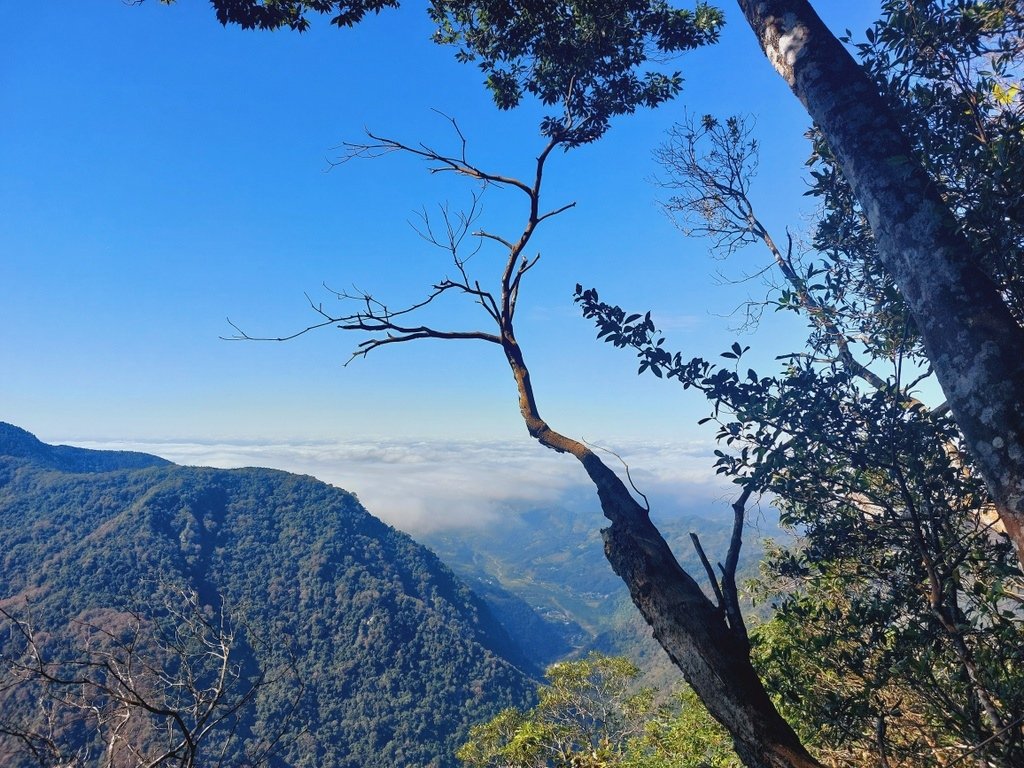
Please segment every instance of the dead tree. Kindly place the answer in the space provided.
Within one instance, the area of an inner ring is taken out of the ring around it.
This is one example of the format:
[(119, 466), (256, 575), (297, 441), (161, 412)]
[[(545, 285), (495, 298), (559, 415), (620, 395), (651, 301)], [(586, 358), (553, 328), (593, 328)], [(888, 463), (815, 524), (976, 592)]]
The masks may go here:
[[(422, 235), (449, 254), (455, 270), (435, 284), (421, 301), (394, 310), (367, 291), (335, 292), (347, 310), (336, 314), (310, 301), (320, 320), (292, 335), (274, 338), (254, 337), (237, 328), (235, 339), (285, 340), (327, 326), (366, 334), (352, 355), (357, 359), (381, 347), (426, 339), (483, 341), (501, 348), (515, 382), (520, 412), (529, 435), (550, 450), (575, 456), (593, 483), (609, 526), (602, 531), (606, 556), (659, 641), (714, 717), (730, 731), (738, 755), (749, 768), (805, 768), (819, 766), (776, 710), (749, 659), (749, 639), (740, 612), (735, 579), (747, 505), (756, 485), (752, 482), (733, 504), (735, 516), (730, 546), (717, 577), (702, 549), (698, 548), (716, 600), (708, 599), (696, 580), (680, 566), (663, 537), (650, 520), (648, 507), (636, 500), (625, 483), (587, 445), (554, 429), (541, 415), (526, 359), (515, 330), (515, 314), (524, 280), (540, 258), (527, 250), (540, 224), (572, 208), (574, 203), (543, 209), (541, 192), (547, 162), (561, 141), (551, 138), (536, 159), (533, 177), (527, 181), (487, 171), (468, 160), (465, 138), (452, 120), (462, 150), (449, 155), (422, 145), (413, 145), (370, 133), (366, 143), (347, 144), (343, 161), (399, 153), (424, 160), (432, 173), (450, 172), (486, 186), (514, 190), (526, 204), (525, 223), (514, 238), (475, 227), (479, 210), (477, 194), (468, 212), (455, 215), (443, 207), (439, 226), (425, 218)], [(483, 329), (458, 329), (419, 324), (415, 319), (418, 311), (449, 295), (461, 296), (478, 305), (488, 321)], [(494, 287), (472, 276), (465, 249), (474, 255), (484, 244), (498, 248), (501, 254)]]
[[(159, 605), (122, 611), (110, 609), (88, 611), (70, 624), (70, 639), (37, 627), (29, 604), (21, 611), (0, 607), (0, 623), (5, 637), (0, 658), (0, 696), (5, 703), (0, 721), (0, 761), (49, 768), (97, 765), (106, 768), (138, 768), (248, 765), (263, 765), (292, 727), (291, 719), (304, 689), (293, 668), (276, 675), (245, 673), (240, 655), (243, 632), (227, 610), (208, 611), (192, 589), (167, 588)], [(239, 730), (244, 716), (260, 694), (279, 684), (288, 685), (290, 704), (274, 735), (246, 745)]]

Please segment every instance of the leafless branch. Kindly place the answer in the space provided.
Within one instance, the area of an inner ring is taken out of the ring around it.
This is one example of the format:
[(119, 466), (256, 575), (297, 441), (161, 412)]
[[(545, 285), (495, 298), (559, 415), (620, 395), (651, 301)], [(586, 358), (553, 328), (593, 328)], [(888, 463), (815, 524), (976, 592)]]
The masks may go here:
[(450, 172), (476, 180), (486, 184), (516, 188), (528, 195), (532, 195), (532, 190), (529, 185), (516, 178), (486, 171), (469, 161), (467, 155), (467, 141), (455, 119), (438, 112), (449, 121), (460, 143), (460, 153), (451, 155), (442, 153), (424, 144), (411, 145), (392, 138), (377, 135), (367, 129), (368, 142), (343, 142), (340, 148), (344, 150), (341, 159), (331, 162), (331, 166), (338, 166), (356, 159), (376, 159), (392, 153), (398, 152), (414, 156), (428, 162), (429, 173), (439, 173)]
[(392, 310), (369, 294), (355, 289), (357, 293), (334, 292), (340, 301), (361, 304), (363, 309), (347, 314), (333, 315), (327, 312), (321, 303), (314, 303), (307, 294), (307, 300), (312, 308), (323, 320), (305, 327), (289, 335), (278, 337), (262, 337), (249, 335), (228, 318), (228, 323), (239, 333), (228, 340), (267, 341), (288, 341), (323, 327), (335, 326), (343, 330), (367, 332), (373, 334), (385, 334), (361, 341), (349, 359), (363, 357), (371, 351), (383, 346), (421, 339), (472, 339), (500, 343), (499, 336), (481, 331), (463, 331), (439, 329), (424, 325), (404, 325), (400, 319), (425, 307), (444, 294), (453, 291), (474, 296), (492, 318), (496, 317), (497, 305), (491, 294), (479, 288), (479, 284), (470, 285), (447, 279), (435, 285), (425, 299), (399, 310)]
[(708, 578), (711, 587), (716, 598), (716, 602), (720, 610), (725, 611), (726, 602), (721, 590), (718, 580), (696, 532), (690, 532), (689, 536)]
[(72, 634), (78, 638), (72, 655), (50, 657), (52, 652), (32, 623), (30, 604), (24, 619), (0, 607), (0, 615), (12, 639), (0, 665), (7, 678), (2, 690), (24, 689), (36, 697), (44, 729), (14, 720), (0, 724), (0, 733), (19, 741), (28, 752), (67, 765), (91, 762), (80, 749), (71, 759), (67, 744), (102, 745), (102, 765), (156, 766), (170, 762), (183, 766), (196, 766), (203, 744), (213, 744), (220, 757), (207, 754), (205, 764), (221, 765), (230, 745), (235, 760), (243, 749), (253, 766), (266, 759), (283, 737), (303, 689), (293, 664), (282, 673), (294, 678), (290, 686), (296, 693), (288, 716), (266, 741), (243, 746), (234, 739), (239, 713), (254, 701), (259, 691), (278, 680), (262, 672), (245, 680), (236, 659), (240, 637), (227, 611), (209, 617), (194, 590), (171, 590), (164, 593), (161, 604), (147, 606), (148, 617), (137, 610), (104, 612), (101, 618), (80, 618), (71, 623)]
[[(729, 621), (730, 630), (749, 648), (749, 639), (740, 608), (736, 577), (742, 542), (747, 505), (753, 490), (756, 486), (754, 481), (746, 485), (740, 496), (732, 505), (734, 518), (729, 548), (727, 553), (725, 565), (720, 564), (722, 592), (725, 599), (724, 609)], [(767, 467), (771, 462), (766, 465), (765, 472), (771, 471)]]
[[(396, 152), (427, 160), (431, 172), (452, 172), (480, 182), (484, 187), (491, 185), (512, 187), (526, 194), (529, 200), (529, 213), (520, 235), (514, 240), (486, 230), (472, 228), (480, 216), (480, 192), (473, 193), (469, 209), (455, 212), (447, 204), (439, 206), (441, 226), (436, 226), (425, 209), (414, 228), (421, 238), (445, 251), (455, 268), (455, 274), (437, 281), (424, 299), (395, 310), (365, 291), (331, 291), (339, 302), (356, 305), (355, 311), (333, 312), (306, 296), (307, 302), (320, 319), (292, 333), (281, 336), (256, 336), (227, 319), (235, 333), (229, 340), (287, 341), (328, 326), (365, 333), (371, 337), (359, 342), (349, 361), (361, 357), (380, 347), (424, 339), (459, 340), (480, 340), (500, 344), (510, 330), (523, 278), (538, 261), (540, 255), (526, 256), (525, 250), (539, 224), (574, 207), (575, 203), (568, 203), (543, 213), (538, 210), (545, 163), (560, 140), (550, 139), (536, 159), (533, 184), (511, 177), (486, 171), (467, 160), (467, 139), (455, 120), (444, 115), (451, 125), (459, 144), (458, 153), (445, 154), (423, 144), (413, 145), (367, 132), (369, 142), (344, 144), (345, 154), (336, 164), (359, 158), (374, 158)], [(439, 328), (429, 324), (409, 323), (404, 319), (449, 294), (466, 296), (483, 309), (495, 330)], [(485, 240), (505, 248), (505, 263), (498, 289), (491, 292), (469, 273), (467, 264), (480, 250)], [(467, 234), (476, 237), (476, 245), (467, 256), (462, 252)]]
[(576, 202), (571, 202), (547, 212), (537, 217), (537, 222), (539, 223), (547, 219), (558, 215), (576, 206)]
[[(877, 389), (886, 388), (886, 381), (853, 355), (850, 337), (836, 321), (836, 311), (819, 300), (795, 264), (792, 233), (786, 231), (787, 247), (781, 250), (757, 215), (749, 194), (751, 181), (757, 172), (758, 143), (749, 137), (753, 127), (741, 118), (729, 118), (724, 124), (705, 116), (698, 127), (692, 117), (671, 131), (669, 142), (658, 151), (658, 158), (671, 176), (662, 186), (680, 191), (664, 205), (670, 214), (681, 216), (684, 230), (688, 233), (710, 237), (716, 248), (730, 255), (738, 248), (754, 242), (762, 242), (771, 254), (773, 263), (785, 279), (807, 317), (821, 330), (827, 340), (837, 351), (839, 360), (849, 371)], [(908, 402), (918, 402), (907, 395)]]
[(473, 234), (480, 238), (493, 240), (507, 249), (511, 249), (515, 247), (511, 242), (496, 234), (482, 230), (478, 230)]

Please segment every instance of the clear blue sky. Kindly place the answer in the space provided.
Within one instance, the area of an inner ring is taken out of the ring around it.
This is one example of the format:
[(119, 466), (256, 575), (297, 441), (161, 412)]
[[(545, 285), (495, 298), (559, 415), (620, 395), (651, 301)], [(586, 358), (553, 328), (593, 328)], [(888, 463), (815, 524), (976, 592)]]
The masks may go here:
[[(447, 269), (442, 253), (430, 250), (406, 223), (420, 207), (466, 200), (469, 188), (428, 176), (415, 162), (393, 157), (326, 170), (341, 141), (359, 138), (364, 129), (445, 147), (445, 126), (431, 108), (457, 117), (480, 164), (514, 175), (527, 167), (540, 146), (535, 109), (500, 114), (490, 103), (477, 69), (455, 63), (451, 51), (429, 43), (430, 23), (415, 2), (343, 32), (319, 23), (308, 34), (247, 32), (219, 27), (206, 3), (183, 0), (170, 8), (151, 0), (136, 8), (115, 0), (56, 0), (34, 4), (0, 31), (0, 415), (48, 440), (125, 439), (344, 439), (354, 437), (498, 437), (522, 433), (510, 378), (500, 352), (487, 344), (428, 344), (387, 349), (342, 368), (357, 339), (329, 329), (287, 344), (227, 343), (227, 316), (254, 334), (281, 335), (313, 321), (302, 293), (326, 299), (319, 285), (357, 286), (398, 303), (416, 297)], [(631, 357), (597, 342), (570, 302), (577, 280), (630, 308), (654, 310), (677, 349), (714, 356), (735, 338), (726, 314), (759, 285), (721, 288), (712, 277), (717, 268), (735, 274), (764, 262), (756, 248), (732, 265), (710, 260), (705, 243), (685, 240), (657, 208), (651, 151), (682, 112), (755, 115), (764, 152), (755, 192), (765, 218), (776, 229), (800, 227), (807, 117), (762, 56), (734, 7), (726, 2), (728, 25), (722, 44), (679, 59), (687, 83), (681, 98), (657, 111), (620, 119), (601, 143), (555, 159), (550, 168), (550, 203), (577, 201), (577, 209), (552, 222), (535, 243), (544, 256), (523, 293), (520, 330), (544, 414), (558, 429), (590, 438), (691, 439), (706, 407), (696, 396), (655, 380), (638, 380)], [(876, 2), (815, 2), (832, 29), (862, 31), (877, 12)], [(771, 322), (747, 340), (766, 360), (787, 349), (785, 326)], [(487, 193), (483, 207), (493, 230), (522, 218), (508, 195)]]

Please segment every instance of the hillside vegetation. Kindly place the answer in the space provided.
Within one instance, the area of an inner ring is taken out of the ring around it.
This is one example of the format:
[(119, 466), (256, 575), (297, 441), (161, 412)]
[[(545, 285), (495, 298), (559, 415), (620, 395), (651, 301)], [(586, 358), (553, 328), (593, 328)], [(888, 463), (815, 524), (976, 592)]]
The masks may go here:
[[(613, 572), (604, 555), (600, 531), (604, 519), (600, 517), (596, 497), (586, 493), (562, 499), (560, 503), (524, 509), (512, 509), (493, 524), (467, 535), (457, 531), (425, 532), (419, 539), (429, 546), (490, 605), (495, 616), (538, 665), (548, 665), (569, 657), (582, 657), (591, 651), (628, 657), (640, 664), (642, 684), (670, 691), (683, 680), (633, 604), (623, 583)], [(711, 561), (724, 559), (731, 533), (731, 511), (723, 504), (718, 504), (719, 519), (713, 518), (714, 504), (700, 511), (685, 509), (658, 522), (681, 565), (694, 573), (701, 573), (701, 566), (689, 534), (696, 532)], [(773, 510), (765, 509), (761, 519), (747, 528), (740, 566), (740, 583), (756, 576), (765, 538), (788, 536), (779, 530)], [(742, 608), (752, 620), (767, 617), (765, 604), (755, 606), (744, 591)]]
[[(0, 606), (15, 617), (28, 616), (60, 648), (59, 640), (104, 611), (146, 610), (156, 586), (170, 584), (194, 590), (209, 614), (226, 605), (247, 635), (238, 659), (243, 675), (293, 669), (298, 682), (290, 690), (270, 687), (246, 708), (237, 732), (251, 743), (269, 738), (298, 690), (297, 726), (281, 744), (271, 764), (349, 768), (455, 765), (454, 752), (474, 723), (529, 700), (532, 686), (515, 646), (484, 604), (430, 552), (370, 515), (351, 494), (310, 478), (265, 469), (221, 470), (177, 466), (151, 456), (47, 446), (17, 427), (0, 424), (0, 527), (4, 532), (0, 586)], [(0, 721), (8, 726), (30, 716), (15, 689), (0, 688)], [(0, 764), (17, 766), (18, 741), (0, 737)], [(9, 650), (14, 632), (3, 633)]]

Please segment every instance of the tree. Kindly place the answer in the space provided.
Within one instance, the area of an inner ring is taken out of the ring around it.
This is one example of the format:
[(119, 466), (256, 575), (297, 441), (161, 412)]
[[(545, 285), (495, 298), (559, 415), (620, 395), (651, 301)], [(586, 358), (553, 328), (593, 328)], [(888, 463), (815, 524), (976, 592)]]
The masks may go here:
[[(571, 202), (546, 211), (542, 206), (541, 190), (547, 159), (566, 137), (571, 137), (579, 116), (566, 112), (564, 130), (554, 131), (536, 161), (534, 178), (528, 182), (479, 168), (468, 159), (465, 139), (452, 122), (462, 152), (450, 155), (371, 134), (367, 143), (347, 145), (347, 160), (400, 153), (422, 159), (435, 171), (453, 172), (489, 187), (505, 187), (526, 198), (526, 219), (520, 234), (510, 237), (477, 228), (477, 197), (467, 211), (457, 215), (442, 207), (440, 224), (426, 219), (423, 235), (448, 254), (455, 272), (439, 281), (421, 301), (395, 310), (369, 293), (336, 295), (354, 310), (333, 315), (320, 304), (313, 305), (322, 320), (298, 333), (331, 326), (367, 334), (353, 355), (360, 358), (381, 347), (427, 339), (481, 341), (500, 346), (516, 383), (520, 411), (530, 435), (553, 451), (570, 454), (579, 460), (596, 488), (603, 512), (612, 525), (602, 531), (606, 555), (660, 642), (713, 715), (729, 730), (738, 754), (747, 766), (817, 766), (776, 710), (749, 660), (749, 640), (740, 610), (735, 576), (741, 548), (745, 509), (754, 488), (745, 489), (736, 502), (732, 541), (719, 579), (697, 543), (717, 600), (709, 600), (695, 579), (680, 567), (666, 542), (650, 520), (647, 507), (636, 501), (626, 485), (588, 445), (561, 434), (542, 418), (522, 348), (516, 336), (514, 320), (523, 280), (540, 258), (526, 253), (539, 224), (572, 208)], [(469, 330), (444, 328), (417, 323), (416, 314), (441, 299), (453, 296), (468, 297), (489, 321), (490, 327)], [(470, 273), (469, 260), (485, 242), (504, 252), (496, 268), (501, 273), (494, 290)], [(236, 338), (253, 339), (241, 330)]]
[[(865, 392), (859, 365), (799, 356), (776, 378), (666, 352), (651, 321), (601, 302), (593, 289), (579, 293), (586, 314), (596, 319), (602, 335), (615, 346), (635, 348), (643, 369), (703, 392), (712, 403), (711, 419), (719, 425), (718, 469), (749, 491), (770, 493), (782, 513), (782, 522), (800, 532), (800, 545), (767, 561), (778, 615), (752, 635), (759, 672), (768, 674), (767, 685), (809, 743), (849, 757), (853, 748), (889, 764), (941, 764), (976, 752), (988, 765), (1015, 766), (1022, 757), (1020, 649), (1024, 644), (1021, 578), (1005, 538), (993, 533), (986, 492), (957, 446), (960, 436), (949, 415), (930, 412), (891, 380)], [(833, 329), (826, 309), (808, 300), (815, 323)], [(745, 350), (737, 344), (723, 356), (739, 362)]]
[[(882, 759), (914, 765), (973, 759), (1014, 766), (1020, 759), (1021, 731), (1017, 650), (1021, 625), (1020, 571), (1008, 557), (986, 493), (969, 485), (977, 482), (976, 456), (955, 424), (946, 424), (929, 439), (922, 436), (945, 422), (945, 405), (929, 415), (910, 395), (914, 382), (900, 379), (900, 371), (929, 371), (929, 351), (880, 257), (870, 226), (830, 147), (816, 131), (812, 193), (823, 199), (824, 215), (813, 236), (815, 254), (802, 283), (790, 281), (792, 294), (818, 294), (806, 311), (824, 310), (830, 331), (870, 342), (860, 346), (871, 363), (889, 360), (887, 381), (871, 383), (908, 409), (896, 440), (902, 461), (876, 461), (899, 485), (903, 501), (892, 498), (871, 510), (881, 514), (874, 542), (842, 532), (864, 528), (864, 508), (851, 507), (845, 522), (815, 505), (785, 509), (797, 524), (808, 523), (806, 545), (794, 556), (774, 561), (776, 575), (791, 584), (792, 596), (783, 600), (779, 619), (786, 627), (770, 646), (779, 648), (802, 636), (818, 657), (831, 657), (852, 674), (827, 697), (805, 696), (819, 711), (794, 715), (802, 722), (823, 724), (822, 709), (844, 710), (842, 749), (871, 743)], [(1012, 3), (889, 3), (857, 51), (895, 113), (910, 143), (974, 251), (978, 265), (989, 276), (1012, 315), (1020, 322), (1022, 233), (1016, 184), (1021, 175), (1020, 141), (1023, 113), (1015, 99), (1022, 55), (1020, 10)], [(876, 500), (887, 495), (877, 475), (868, 485)], [(785, 673), (791, 682), (801, 679), (797, 663)], [(892, 669), (865, 663), (874, 653)], [(917, 561), (899, 561), (900, 546)], [(829, 609), (807, 612), (816, 600)], [(888, 540), (897, 531), (906, 539)]]
[[(652, 3), (653, 12), (642, 12), (645, 5), (612, 3), (592, 9), (605, 15), (569, 15), (559, 6), (541, 4), (512, 37), (531, 44), (506, 52), (500, 63), (515, 75), (510, 81), (490, 54), (493, 37), (469, 34), (462, 38), (466, 57), (480, 55), (486, 68), (495, 69), (498, 91), (541, 93), (542, 98), (556, 101), (562, 114), (545, 118), (541, 128), (548, 140), (537, 158), (533, 180), (524, 181), (480, 168), (467, 159), (466, 140), (452, 121), (462, 151), (449, 155), (371, 134), (367, 143), (347, 145), (347, 159), (374, 157), (397, 152), (426, 160), (433, 171), (455, 173), (486, 186), (508, 188), (526, 197), (527, 211), (522, 231), (510, 238), (487, 230), (473, 231), (477, 216), (476, 202), (462, 215), (451, 215), (443, 208), (441, 227), (425, 222), (425, 236), (450, 255), (455, 275), (440, 280), (420, 303), (394, 310), (370, 294), (339, 294), (337, 299), (357, 306), (351, 314), (334, 315), (315, 304), (322, 320), (299, 333), (330, 325), (370, 334), (354, 354), (361, 357), (380, 347), (426, 339), (485, 341), (500, 346), (516, 382), (520, 410), (529, 433), (547, 448), (576, 456), (595, 485), (610, 527), (603, 532), (607, 556), (658, 638), (717, 719), (729, 728), (739, 754), (749, 766), (815, 765), (791, 729), (778, 714), (749, 662), (749, 644), (739, 608), (735, 580), (747, 493), (737, 502), (734, 532), (720, 588), (708, 564), (718, 600), (713, 604), (690, 575), (681, 569), (663, 538), (620, 478), (587, 446), (554, 430), (540, 415), (529, 371), (515, 332), (514, 318), (523, 278), (538, 262), (526, 252), (534, 233), (544, 221), (573, 207), (571, 203), (545, 211), (540, 205), (545, 166), (555, 148), (569, 149), (600, 137), (612, 115), (627, 113), (644, 104), (654, 105), (678, 90), (678, 78), (652, 92), (637, 84), (663, 81), (656, 77), (637, 78), (633, 71), (644, 62), (648, 45), (663, 50), (678, 50), (713, 40), (720, 18), (705, 8), (694, 14), (678, 11), (666, 16), (664, 4)], [(415, 314), (444, 297), (464, 295), (479, 306), (492, 327), (468, 330), (440, 328), (416, 323)], [(496, 290), (489, 290), (469, 272), (466, 237), (504, 250)], [(608, 30), (613, 49), (593, 44), (594, 29)], [(644, 42), (620, 55), (618, 46), (638, 39)], [(594, 77), (578, 78), (580, 72), (596, 72)], [(493, 18), (505, 19), (497, 6)]]
[(488, 722), (474, 727), (457, 755), (468, 768), (653, 768), (692, 762), (722, 768), (737, 764), (728, 747), (728, 737), (689, 692), (673, 697), (669, 704), (657, 705), (658, 692), (651, 689), (634, 690), (639, 669), (627, 659), (593, 654), (585, 659), (551, 665), (546, 672), (547, 683), (538, 689), (538, 704), (527, 712), (508, 708)]
[[(779, 247), (759, 220), (748, 195), (756, 164), (756, 144), (742, 120), (705, 118), (678, 127), (660, 153), (673, 194), (666, 207), (683, 217), (684, 228), (707, 235), (726, 256), (752, 241), (767, 246), (782, 283), (772, 287), (770, 305), (806, 315), (811, 336), (782, 378), (764, 380), (749, 372), (748, 381), (697, 358), (686, 364), (654, 343), (657, 332), (587, 292), (577, 296), (609, 341), (636, 349), (646, 369), (708, 393), (724, 444), (743, 446), (736, 454), (720, 454), (719, 469), (746, 483), (772, 462), (763, 487), (775, 495), (787, 521), (803, 533), (800, 548), (770, 559), (773, 582), (783, 595), (774, 625), (758, 633), (758, 657), (767, 664), (771, 689), (784, 694), (783, 705), (813, 744), (850, 761), (872, 753), (884, 764), (943, 764), (973, 756), (994, 764), (1015, 765), (1020, 759), (1019, 679), (1020, 577), (1001, 536), (994, 533), (991, 507), (957, 428), (943, 406), (930, 413), (911, 394), (918, 380), (901, 380), (901, 371), (928, 371), (926, 353), (889, 276), (879, 267), (871, 233), (827, 148), (816, 134), (812, 192), (824, 199), (824, 211), (809, 252)], [(1021, 114), (1010, 111), (998, 73), (1020, 62), (1019, 36), (983, 26), (966, 35), (953, 10), (932, 9), (931, 17), (893, 2), (860, 50), (897, 99), (908, 131), (972, 240), (1005, 245), (986, 261), (1010, 307), (1019, 306), (1020, 285), (1008, 254), (1020, 253), (1020, 229), (1000, 177), (1014, 178)], [(1001, 50), (995, 74), (972, 60)]]
[[(808, 0), (737, 0), (740, 8), (772, 65), (792, 88), (828, 142), (868, 219), (884, 265), (905, 298), (947, 397), (984, 475), (1001, 519), (1024, 562), (1024, 361), (1016, 351), (1024, 346), (1024, 332), (982, 266), (983, 261), (916, 157), (896, 115), (871, 78), (819, 18)], [(630, 8), (667, 7), (662, 3), (574, 5), (569, 13), (559, 4), (537, 3), (514, 7), (498, 0), (465, 1), (432, 3), (430, 13), (439, 23), (438, 42), (465, 42), (459, 55), (467, 61), (478, 56), (499, 107), (514, 107), (523, 88), (545, 100), (552, 97), (542, 81), (547, 74), (566, 63), (570, 50), (546, 44), (545, 35), (562, 33), (553, 18), (594, 31), (604, 24), (606, 12)], [(213, 0), (220, 21), (249, 27), (306, 29), (306, 11), (333, 15), (333, 24), (348, 25), (393, 3), (380, 0), (287, 2), (266, 6), (256, 0)], [(991, 14), (1019, 22), (1020, 12), (1010, 0), (995, 4), (980, 1), (951, 4), (965, 16)], [(522, 81), (519, 67), (508, 68), (506, 56), (520, 62), (529, 57), (539, 65)], [(676, 89), (648, 81), (657, 95), (652, 105), (674, 94)], [(645, 34), (628, 37), (609, 36), (629, 51)], [(617, 114), (621, 104), (607, 104), (610, 114)], [(581, 125), (586, 141), (597, 137)], [(937, 0), (917, 0), (925, 6)], [(701, 13), (718, 13), (704, 6)]]
[[(962, 432), (993, 497), (995, 507), (1017, 549), (1019, 559), (1024, 562), (1024, 359), (1018, 351), (1024, 347), (1024, 331), (984, 267), (985, 259), (974, 248), (930, 176), (922, 166), (896, 114), (871, 77), (823, 23), (807, 0), (739, 1), (739, 5), (770, 62), (800, 99), (825, 140), (869, 223), (879, 258), (901, 292)], [(994, 13), (995, 18), (1020, 25), (1020, 10), (1012, 3), (951, 3), (968, 25), (972, 14)]]
[[(735, 460), (723, 455), (722, 468), (742, 481), (743, 490), (736, 503), (737, 531), (719, 579), (705, 559), (716, 602), (706, 599), (696, 582), (681, 570), (627, 487), (588, 447), (553, 430), (539, 414), (528, 370), (514, 333), (513, 318), (522, 278), (537, 262), (524, 251), (537, 226), (569, 205), (542, 213), (538, 205), (544, 161), (556, 146), (567, 148), (599, 137), (611, 116), (652, 100), (619, 70), (606, 77), (600, 66), (608, 59), (634, 67), (643, 62), (629, 54), (621, 60), (595, 41), (594, 30), (605, 31), (605, 14), (563, 12), (563, 6), (523, 6), (516, 15), (506, 3), (433, 5), (441, 41), (461, 43), (463, 59), (478, 57), (500, 106), (513, 107), (523, 91), (560, 102), (564, 112), (545, 121), (544, 133), (550, 140), (538, 159), (534, 181), (525, 182), (479, 169), (463, 153), (444, 154), (379, 137), (352, 149), (354, 157), (404, 151), (484, 183), (514, 188), (528, 195), (530, 212), (522, 232), (514, 239), (483, 231), (479, 235), (508, 253), (497, 290), (489, 291), (469, 275), (460, 245), (471, 232), (472, 212), (457, 220), (445, 219), (445, 234), (435, 242), (451, 252), (457, 276), (439, 281), (423, 303), (393, 311), (369, 294), (338, 297), (361, 302), (361, 310), (336, 316), (319, 307), (322, 323), (379, 335), (362, 343), (358, 355), (387, 344), (430, 338), (482, 340), (500, 345), (516, 380), (522, 414), (529, 433), (547, 447), (579, 458), (598, 491), (603, 510), (613, 524), (605, 533), (607, 554), (655, 632), (717, 719), (728, 726), (742, 759), (750, 765), (810, 765), (815, 764), (771, 704), (748, 659), (748, 637), (738, 610), (734, 580), (744, 509), (751, 494), (770, 487), (782, 468), (765, 457), (787, 455), (786, 433), (764, 414), (748, 420), (768, 444)], [(967, 441), (987, 482), (1008, 532), (1024, 555), (1021, 506), (1024, 465), (1021, 329), (949, 209), (918, 162), (892, 107), (879, 95), (876, 86), (805, 3), (794, 0), (760, 3), (741, 1), (740, 6), (771, 60), (805, 103), (864, 210), (882, 262), (902, 292)], [(820, 381), (817, 371), (804, 367), (782, 383), (703, 365), (683, 366), (670, 354), (673, 375), (732, 408), (744, 409), (748, 401), (770, 403), (777, 393), (810, 397), (826, 426), (839, 426), (835, 399), (806, 385)], [(465, 294), (480, 305), (494, 324), (491, 330), (451, 330), (421, 325), (405, 318), (442, 295)], [(610, 324), (606, 332), (652, 358), (647, 368), (659, 374), (664, 358), (649, 315), (621, 316), (581, 289), (581, 301)], [(838, 392), (848, 385), (850, 372), (836, 371), (828, 383)], [(628, 24), (660, 18), (643, 14), (626, 18), (613, 12), (608, 18)], [(569, 80), (549, 89), (545, 78), (561, 68)], [(603, 75), (596, 83), (575, 81), (590, 66)], [(620, 11), (625, 4), (593, 5), (601, 11)], [(653, 102), (663, 101), (673, 90), (661, 88)], [(738, 423), (736, 439), (747, 440), (742, 419)], [(738, 346), (726, 354), (738, 360), (744, 350)], [(649, 40), (646, 32), (633, 32), (633, 39)], [(581, 51), (591, 58), (573, 60)]]
[(209, 612), (193, 590), (161, 587), (162, 596), (144, 611), (103, 609), (87, 612), (73, 622), (69, 637), (36, 628), (30, 611), (20, 617), (7, 608), (0, 608), (3, 632), (10, 637), (0, 656), (0, 694), (5, 702), (0, 727), (0, 754), (5, 764), (50, 768), (100, 765), (111, 768), (173, 766), (264, 765), (293, 726), (287, 714), (267, 740), (256, 740), (239, 730), (240, 714), (273, 686), (289, 685), (292, 712), (298, 703), (303, 687), (292, 670), (280, 679), (243, 669), (237, 658), (244, 631), (233, 622), (229, 611)]
[[(398, 8), (398, 0), (266, 0), (213, 0), (212, 4), (218, 20), (222, 25), (235, 24), (244, 29), (274, 30), (285, 28), (300, 32), (309, 28), (308, 14), (329, 15), (332, 24), (339, 27), (350, 27), (362, 20), (368, 12), (378, 13), (387, 8)], [(162, 4), (171, 5), (177, 0), (159, 0)], [(133, 4), (141, 4), (142, 0), (131, 0)]]
[[(825, 762), (836, 764), (874, 763), (891, 766), (947, 766), (969, 761), (991, 766), (1016, 766), (1021, 758), (1020, 601), (999, 572), (1006, 559), (989, 560), (983, 537), (971, 541), (970, 552), (934, 519), (927, 520), (925, 532), (936, 529), (942, 541), (957, 544), (965, 563), (938, 580), (944, 592), (935, 612), (917, 589), (929, 579), (923, 568), (898, 550), (879, 547), (884, 524), (889, 523), (897, 535), (905, 533), (896, 516), (879, 510), (879, 526), (860, 534), (854, 546), (828, 549), (823, 529), (789, 551), (779, 551), (765, 563), (767, 586), (776, 605), (772, 620), (755, 633), (754, 660), (785, 714)], [(828, 527), (833, 535), (844, 530), (839, 518)], [(985, 576), (1000, 586), (995, 591), (983, 586)], [(942, 620), (953, 614), (957, 623)]]

